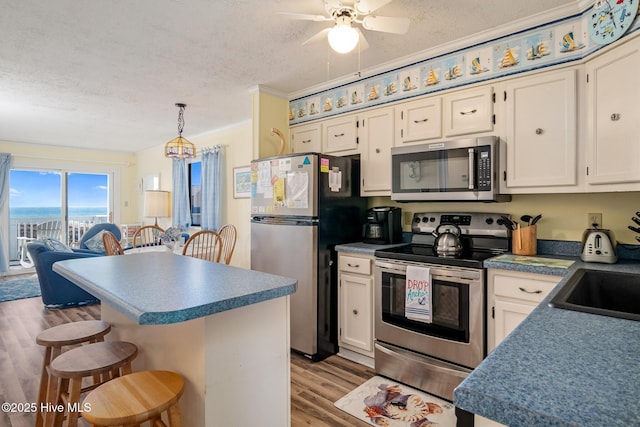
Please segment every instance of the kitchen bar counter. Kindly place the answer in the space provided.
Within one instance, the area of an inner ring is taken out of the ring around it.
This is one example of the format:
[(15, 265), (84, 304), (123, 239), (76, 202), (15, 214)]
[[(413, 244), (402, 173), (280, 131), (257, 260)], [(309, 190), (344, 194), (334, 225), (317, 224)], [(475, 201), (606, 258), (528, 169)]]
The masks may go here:
[(55, 271), (101, 299), (102, 320), (112, 324), (112, 330), (106, 339), (130, 341), (138, 345), (140, 352), (133, 364), (134, 370), (163, 369), (176, 371), (186, 378), (185, 392), (180, 401), (183, 425), (196, 427), (220, 425), (253, 426), (258, 418), (265, 425), (290, 426), (290, 365), (289, 296), (296, 290), (297, 280), (162, 252), (153, 252), (118, 256), (62, 261), (53, 265)]
[[(548, 303), (578, 268), (609, 270), (640, 274), (640, 263), (622, 261), (614, 265), (576, 262), (566, 272), (565, 276), (549, 295), (455, 390), (454, 401), (456, 407), (508, 425), (547, 426), (621, 426), (640, 425), (640, 322), (548, 307)], [(490, 264), (491, 268), (521, 269), (525, 267), (509, 263)], [(528, 269), (519, 271), (537, 272)]]

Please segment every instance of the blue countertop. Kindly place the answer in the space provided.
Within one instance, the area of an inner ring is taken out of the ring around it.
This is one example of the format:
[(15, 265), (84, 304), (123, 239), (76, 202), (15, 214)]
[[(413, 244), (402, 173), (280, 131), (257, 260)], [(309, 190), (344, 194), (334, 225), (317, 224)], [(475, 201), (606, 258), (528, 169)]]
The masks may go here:
[(374, 244), (370, 244), (362, 242), (355, 242), (346, 244), (336, 245), (335, 250), (339, 252), (347, 252), (364, 254), (369, 255), (374, 255), (376, 250), (406, 245), (407, 243), (392, 244), (382, 245)]
[(53, 270), (140, 324), (165, 324), (181, 322), (289, 295), (296, 291), (297, 279), (289, 278), (173, 254), (166, 252), (151, 252), (117, 256), (109, 256), (60, 261), (54, 264)]
[[(550, 294), (454, 391), (454, 404), (462, 409), (508, 425), (519, 426), (640, 426), (640, 322), (549, 307), (548, 303), (578, 268), (608, 270), (640, 274), (640, 262), (622, 262), (615, 264), (584, 263), (578, 260), (566, 270), (563, 278)], [(486, 261), (487, 267), (547, 274), (558, 274), (564, 271), (547, 270), (543, 267)]]

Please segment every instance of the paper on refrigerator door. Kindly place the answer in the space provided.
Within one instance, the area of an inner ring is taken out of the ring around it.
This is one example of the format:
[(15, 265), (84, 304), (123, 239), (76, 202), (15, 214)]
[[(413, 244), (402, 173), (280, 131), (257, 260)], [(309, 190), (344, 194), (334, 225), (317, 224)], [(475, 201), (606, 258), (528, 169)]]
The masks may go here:
[(308, 208), (309, 190), (309, 181), (308, 172), (304, 171), (291, 171), (286, 173), (286, 203), (288, 208), (299, 208), (304, 209)]
[(407, 266), (406, 274), (405, 315), (408, 319), (429, 323), (432, 322), (432, 292), (430, 269), (425, 267)]

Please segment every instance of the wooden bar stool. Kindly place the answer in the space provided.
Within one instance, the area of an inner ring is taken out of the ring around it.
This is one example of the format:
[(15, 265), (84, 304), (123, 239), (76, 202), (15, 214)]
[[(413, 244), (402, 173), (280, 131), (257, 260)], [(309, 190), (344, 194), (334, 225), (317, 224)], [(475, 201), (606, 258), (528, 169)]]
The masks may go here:
[(161, 419), (162, 412), (167, 411), (170, 427), (182, 427), (178, 401), (184, 390), (184, 380), (182, 376), (176, 373), (167, 371), (142, 371), (123, 376), (102, 385), (88, 394), (83, 402), (83, 407), (90, 408), (83, 416), (91, 425), (104, 426), (138, 425), (146, 421), (151, 421), (152, 426), (167, 426)]
[[(49, 367), (50, 381), (47, 400), (57, 406), (62, 405), (63, 411), (48, 411), (45, 416), (45, 427), (61, 426), (66, 412), (68, 427), (76, 427), (81, 410), (80, 401), (80, 394), (92, 390), (112, 379), (131, 373), (131, 363), (138, 353), (137, 347), (133, 343), (117, 341), (111, 341), (88, 344), (72, 349), (62, 354), (52, 361)], [(83, 378), (93, 377), (94, 384), (82, 388)], [(99, 382), (94, 381), (99, 376)]]
[(49, 388), (49, 377), (48, 368), (52, 360), (61, 354), (62, 347), (80, 344), (99, 342), (104, 341), (104, 336), (111, 330), (111, 326), (104, 322), (96, 320), (88, 320), (68, 323), (56, 326), (45, 330), (36, 336), (36, 343), (45, 347), (45, 353), (42, 368), (38, 397), (36, 419), (35, 427), (42, 427), (44, 420), (43, 414), (40, 410), (42, 405), (46, 398), (47, 391)]

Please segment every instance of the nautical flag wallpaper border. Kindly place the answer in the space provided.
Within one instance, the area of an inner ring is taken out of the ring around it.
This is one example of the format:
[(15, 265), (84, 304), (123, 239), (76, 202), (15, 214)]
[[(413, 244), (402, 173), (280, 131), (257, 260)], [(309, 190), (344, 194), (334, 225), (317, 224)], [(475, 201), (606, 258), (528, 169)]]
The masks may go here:
[[(581, 14), (569, 17), (442, 55), (326, 90), (289, 101), (289, 124), (293, 125), (414, 97), (551, 66), (583, 59), (604, 46), (590, 41), (588, 27), (588, 15), (593, 8), (589, 8)], [(639, 29), (640, 24), (637, 17), (625, 37)]]

